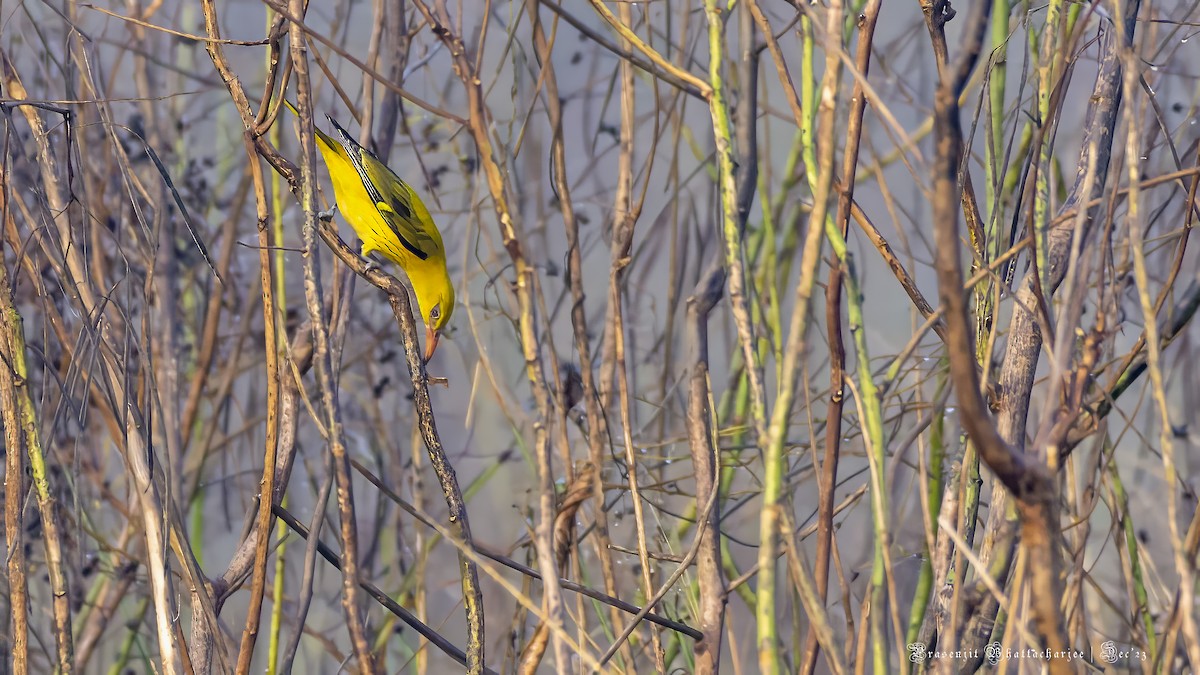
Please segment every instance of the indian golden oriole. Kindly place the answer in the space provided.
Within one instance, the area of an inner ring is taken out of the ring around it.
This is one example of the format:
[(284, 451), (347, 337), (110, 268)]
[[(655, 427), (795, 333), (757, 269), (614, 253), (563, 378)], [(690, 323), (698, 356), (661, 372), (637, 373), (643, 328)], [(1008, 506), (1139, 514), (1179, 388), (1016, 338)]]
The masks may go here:
[[(455, 306), (455, 292), (448, 273), (443, 239), (427, 208), (413, 189), (369, 150), (357, 142), (332, 116), (326, 115), (336, 134), (337, 139), (316, 128), (317, 145), (329, 171), (338, 207), (363, 243), (359, 254), (365, 258), (372, 252), (377, 252), (403, 269), (410, 280), (426, 330), (425, 362), (432, 358), (442, 332), (449, 321)], [(285, 99), (284, 104), (299, 116), (295, 107)]]

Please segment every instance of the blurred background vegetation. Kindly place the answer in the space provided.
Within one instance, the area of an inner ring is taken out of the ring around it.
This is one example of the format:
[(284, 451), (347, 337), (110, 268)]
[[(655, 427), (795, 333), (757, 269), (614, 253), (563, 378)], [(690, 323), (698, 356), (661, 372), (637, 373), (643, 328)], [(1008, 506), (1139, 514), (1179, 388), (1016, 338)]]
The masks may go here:
[[(1086, 2), (676, 1), (100, 1), (0, 2), (0, 220), (0, 399), (5, 446), (2, 668), (6, 672), (716, 672), (1078, 672), (1179, 672), (1200, 667), (1195, 571), (1198, 548), (1193, 318), (1200, 293), (1191, 229), (1197, 216), (1200, 15), (1194, 2)], [(423, 194), (445, 237), (459, 306), (434, 360), (422, 366), (402, 285), (363, 268), (350, 228), (315, 219), (334, 199), (322, 164), (313, 162), (308, 119), (325, 128), (328, 111)], [(277, 114), (280, 94), (297, 101), (304, 115)]]

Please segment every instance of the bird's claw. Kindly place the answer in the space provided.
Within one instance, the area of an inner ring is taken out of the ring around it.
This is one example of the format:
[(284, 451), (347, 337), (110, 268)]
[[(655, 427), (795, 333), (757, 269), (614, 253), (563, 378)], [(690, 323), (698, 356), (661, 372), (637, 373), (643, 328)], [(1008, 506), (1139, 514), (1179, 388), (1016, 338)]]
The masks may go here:
[(380, 265), (374, 254), (374, 250), (368, 250), (366, 245), (364, 242), (360, 248), (359, 255), (366, 263), (363, 270), (364, 274), (380, 269)]
[(316, 214), (319, 219), (326, 222), (331, 222), (333, 218), (337, 211), (337, 204), (335, 203), (327, 210), (321, 211)]

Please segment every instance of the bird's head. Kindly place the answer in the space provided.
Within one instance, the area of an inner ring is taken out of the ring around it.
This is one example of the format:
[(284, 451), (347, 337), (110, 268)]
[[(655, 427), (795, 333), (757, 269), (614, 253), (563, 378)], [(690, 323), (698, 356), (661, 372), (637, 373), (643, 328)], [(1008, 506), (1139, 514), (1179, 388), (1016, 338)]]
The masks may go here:
[(426, 344), (424, 358), (427, 363), (432, 358), (443, 330), (448, 324), (455, 306), (455, 291), (448, 274), (436, 275), (430, 284), (414, 284), (419, 309), (426, 327)]

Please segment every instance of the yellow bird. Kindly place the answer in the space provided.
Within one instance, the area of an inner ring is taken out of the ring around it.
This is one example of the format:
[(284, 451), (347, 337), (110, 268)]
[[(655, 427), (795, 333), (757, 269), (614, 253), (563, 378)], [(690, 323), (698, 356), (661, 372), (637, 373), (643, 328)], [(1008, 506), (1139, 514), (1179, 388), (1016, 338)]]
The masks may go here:
[[(318, 147), (330, 174), (338, 208), (363, 242), (360, 253), (365, 258), (373, 251), (403, 268), (411, 283), (426, 330), (425, 362), (432, 358), (442, 332), (449, 321), (455, 306), (455, 293), (447, 269), (443, 239), (428, 210), (414, 190), (370, 151), (361, 145), (330, 116), (326, 115), (339, 138), (335, 138), (315, 128)], [(295, 107), (285, 99), (284, 104), (298, 115)]]

